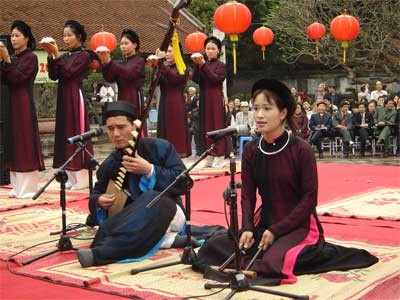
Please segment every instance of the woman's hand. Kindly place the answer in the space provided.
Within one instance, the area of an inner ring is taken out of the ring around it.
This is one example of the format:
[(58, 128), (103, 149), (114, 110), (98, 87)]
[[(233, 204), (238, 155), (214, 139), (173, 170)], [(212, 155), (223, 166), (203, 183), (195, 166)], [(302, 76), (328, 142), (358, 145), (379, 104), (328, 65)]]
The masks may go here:
[(148, 161), (143, 158), (137, 153), (134, 157), (126, 155), (125, 154), (122, 158), (122, 164), (128, 172), (136, 174), (148, 175), (151, 172), (152, 166)]
[(272, 245), (275, 239), (275, 237), (273, 233), (268, 230), (265, 230), (262, 236), (262, 238), (259, 244), (258, 248), (262, 248), (265, 252), (270, 245)]
[(6, 62), (7, 63), (11, 63), (11, 62), (10, 56), (8, 50), (2, 42), (0, 42), (0, 58)]
[(100, 60), (102, 64), (106, 64), (110, 62), (111, 60), (111, 55), (109, 51), (97, 51), (96, 53)]
[(61, 57), (60, 56), (59, 52), (58, 47), (55, 41), (51, 42), (40, 42), (40, 43), (43, 48), (48, 54), (49, 55), (54, 55), (55, 58)]
[(253, 232), (249, 231), (245, 231), (241, 234), (239, 242), (239, 248), (242, 249), (246, 250), (250, 248), (254, 243)]
[(201, 65), (205, 64), (205, 60), (203, 55), (199, 53), (195, 53), (193, 54), (192, 54), (191, 58), (194, 63), (200, 66), (203, 66)]
[(98, 199), (98, 205), (104, 209), (108, 209), (109, 208), (113, 205), (116, 200), (116, 196), (113, 194), (102, 194)]

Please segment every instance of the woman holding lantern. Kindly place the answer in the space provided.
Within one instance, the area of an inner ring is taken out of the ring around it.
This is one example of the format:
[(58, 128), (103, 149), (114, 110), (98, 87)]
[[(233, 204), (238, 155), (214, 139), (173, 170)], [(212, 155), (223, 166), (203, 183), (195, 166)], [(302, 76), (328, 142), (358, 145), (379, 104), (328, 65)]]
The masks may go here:
[[(224, 99), (222, 91), (222, 85), (226, 75), (226, 69), (225, 64), (219, 61), (218, 58), (221, 54), (222, 44), (220, 40), (213, 36), (209, 36), (204, 43), (206, 57), (198, 53), (194, 53), (191, 58), (195, 64), (192, 80), (200, 85), (200, 99), (199, 103), (200, 109), (199, 118), (199, 149), (200, 153), (204, 151), (211, 146), (213, 140), (206, 138), (206, 132), (225, 128), (225, 120)], [(206, 166), (221, 167), (224, 165), (224, 157), (226, 153), (226, 139), (222, 139), (217, 145), (213, 153), (214, 159), (206, 161)]]
[[(77, 146), (66, 144), (67, 138), (77, 135), (90, 130), (88, 115), (83, 96), (82, 88), (82, 81), (89, 71), (91, 60), (91, 56), (88, 51), (83, 50), (82, 46), (86, 39), (86, 32), (83, 25), (74, 20), (68, 20), (65, 24), (63, 32), (63, 40), (69, 52), (61, 55), (54, 39), (50, 38), (46, 38), (42, 39), (41, 44), (48, 54), (48, 59), (49, 77), (53, 80), (58, 80), (58, 86), (56, 116), (56, 126), (53, 167), (58, 169), (75, 151)], [(87, 171), (89, 159), (87, 152), (83, 151), (81, 155), (77, 155), (65, 168), (68, 176), (67, 188), (76, 189), (82, 189), (88, 187), (88, 173)], [(91, 143), (88, 143), (88, 151), (93, 152)]]
[(113, 49), (102, 49), (99, 47), (95, 50), (102, 63), (102, 71), (104, 78), (107, 82), (116, 82), (118, 87), (118, 99), (130, 102), (139, 110), (139, 116), (143, 109), (143, 97), (142, 88), (145, 77), (145, 62), (144, 58), (138, 55), (140, 44), (139, 36), (132, 30), (128, 29), (124, 29), (121, 34), (120, 45), (121, 52), (124, 58), (121, 62), (116, 62), (112, 61), (110, 52)]
[(12, 186), (11, 197), (22, 198), (31, 198), (36, 192), (39, 179), (39, 171), (44, 169), (44, 164), (41, 147), (36, 112), (33, 97), (33, 88), (34, 80), (38, 71), (38, 60), (35, 54), (32, 52), (35, 48), (35, 40), (32, 34), (30, 26), (24, 22), (16, 19), (11, 26), (11, 41), (15, 54), (12, 59), (7, 49), (4, 44), (0, 43), (0, 65), (1, 79), (8, 88), (11, 102), (6, 115), (8, 119), (6, 124), (5, 163), (6, 168), (10, 170), (10, 177)]

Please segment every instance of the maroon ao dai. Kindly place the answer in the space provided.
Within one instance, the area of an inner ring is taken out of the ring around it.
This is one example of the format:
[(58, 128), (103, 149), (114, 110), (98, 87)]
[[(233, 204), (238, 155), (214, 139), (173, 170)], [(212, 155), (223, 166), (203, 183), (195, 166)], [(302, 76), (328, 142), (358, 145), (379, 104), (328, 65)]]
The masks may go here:
[[(90, 130), (89, 120), (87, 110), (83, 102), (82, 81), (89, 71), (91, 59), (89, 53), (79, 48), (63, 55), (56, 59), (48, 58), (49, 76), (52, 80), (58, 80), (57, 106), (56, 111), (56, 124), (54, 154), (53, 167), (58, 169), (75, 151), (78, 146), (66, 144), (68, 138)], [(84, 150), (78, 155), (65, 168), (66, 170), (77, 171), (88, 167), (89, 155)], [(92, 145), (89, 141), (87, 146), (88, 150), (93, 154)]]
[(6, 143), (5, 147), (6, 167), (15, 172), (31, 172), (37, 170), (44, 170), (44, 164), (41, 147), (36, 110), (33, 97), (33, 88), (34, 80), (38, 71), (38, 61), (37, 56), (29, 49), (26, 50), (16, 55), (11, 64), (1, 63), (1, 76), (2, 80), (8, 87), (10, 98), (9, 110), (6, 115), (7, 122), (6, 127)]
[[(213, 144), (213, 140), (206, 137), (206, 132), (225, 128), (226, 123), (225, 118), (224, 102), (222, 90), (222, 85), (226, 76), (226, 68), (225, 64), (216, 59), (214, 60), (208, 61), (200, 67), (196, 65), (193, 74), (193, 81), (199, 84), (200, 88), (199, 115), (199, 148), (200, 152), (203, 152)], [(226, 139), (219, 140), (219, 142), (213, 154), (216, 156), (221, 156), (226, 154)]]
[(187, 80), (187, 74), (181, 75), (178, 72), (176, 65), (169, 66), (163, 65), (161, 71), (162, 76), (160, 80), (161, 97), (159, 105), (157, 129), (157, 137), (168, 140), (172, 144), (173, 144), (178, 154), (182, 157), (186, 157), (191, 155), (191, 147), (188, 122), (184, 97), (184, 91)]

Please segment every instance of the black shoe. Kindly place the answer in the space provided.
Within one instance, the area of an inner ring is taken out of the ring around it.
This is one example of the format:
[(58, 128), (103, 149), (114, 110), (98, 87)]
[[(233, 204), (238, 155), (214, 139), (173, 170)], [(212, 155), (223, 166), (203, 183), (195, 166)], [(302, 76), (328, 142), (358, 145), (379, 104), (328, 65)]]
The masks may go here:
[(389, 157), (389, 153), (385, 151), (383, 154), (384, 159), (385, 158)]
[(323, 152), (321, 150), (319, 153), (319, 157), (320, 159), (324, 158)]
[[(178, 234), (175, 239), (171, 246), (171, 248), (183, 248), (190, 245), (187, 245), (187, 236), (185, 235), (180, 235)], [(201, 243), (198, 241), (193, 237), (191, 237), (191, 245), (193, 248), (197, 248), (201, 246)]]
[(91, 249), (79, 249), (77, 252), (79, 262), (83, 268), (86, 268), (94, 265), (94, 257), (93, 253)]
[(365, 157), (365, 152), (360, 152), (360, 157)]

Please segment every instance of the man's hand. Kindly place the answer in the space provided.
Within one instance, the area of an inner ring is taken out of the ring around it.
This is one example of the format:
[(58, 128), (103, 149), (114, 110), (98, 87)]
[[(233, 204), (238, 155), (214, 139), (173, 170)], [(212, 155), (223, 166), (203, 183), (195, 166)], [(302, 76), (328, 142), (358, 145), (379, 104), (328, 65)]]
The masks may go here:
[(254, 243), (253, 232), (249, 231), (245, 231), (241, 234), (239, 242), (239, 248), (247, 250), (247, 249), (251, 248), (251, 247)]
[(258, 247), (263, 249), (264, 251), (274, 242), (275, 238), (274, 234), (268, 230), (265, 230), (264, 232), (261, 240)]
[(143, 158), (137, 153), (136, 153), (135, 157), (127, 156), (129, 155), (124, 155), (122, 158), (122, 164), (129, 173), (147, 175), (150, 173), (152, 166), (148, 161)]
[(113, 205), (116, 200), (116, 198), (115, 194), (102, 194), (98, 199), (98, 205), (104, 209), (108, 209), (109, 208)]

